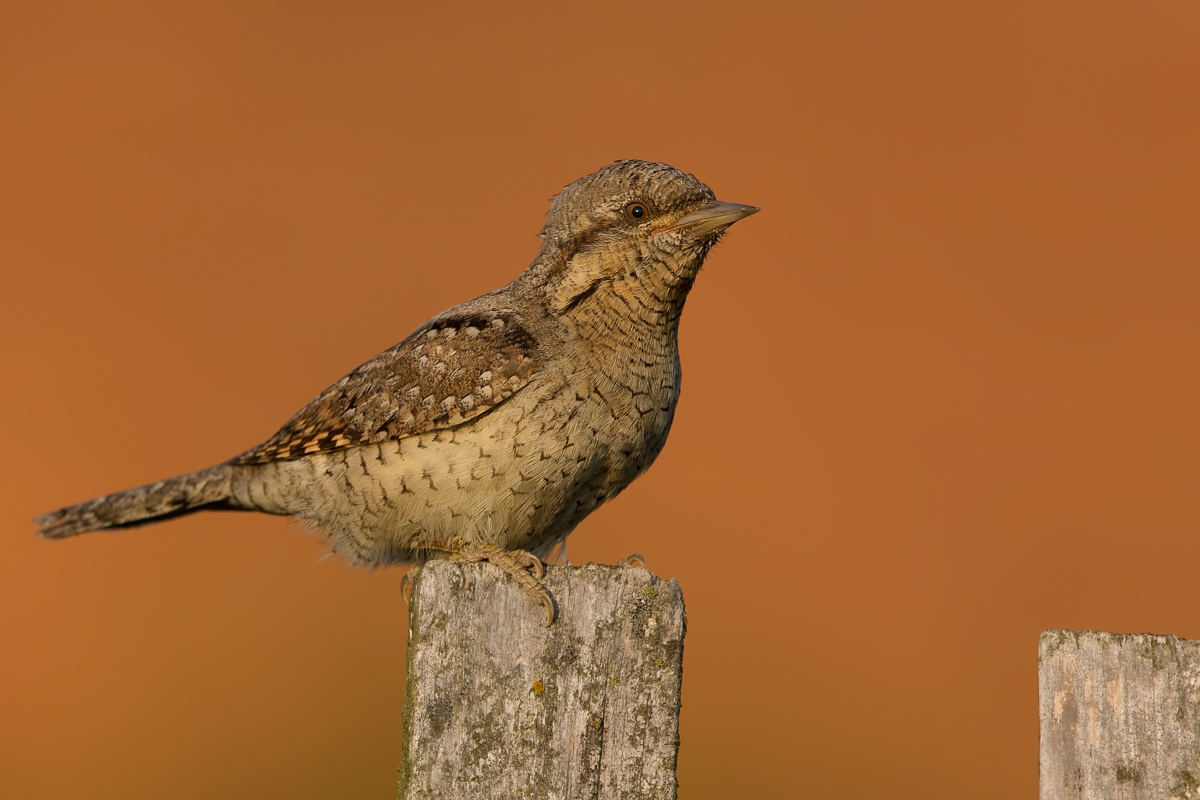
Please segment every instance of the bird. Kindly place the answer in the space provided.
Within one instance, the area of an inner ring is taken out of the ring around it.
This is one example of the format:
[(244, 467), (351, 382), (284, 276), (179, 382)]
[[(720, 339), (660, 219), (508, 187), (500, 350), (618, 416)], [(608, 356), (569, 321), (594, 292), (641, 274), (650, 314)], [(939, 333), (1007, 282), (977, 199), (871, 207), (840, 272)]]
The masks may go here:
[(512, 576), (546, 611), (549, 624), (557, 617), (557, 603), (542, 582), (543, 560), (587, 515), (617, 495), (649, 467), (665, 446), (680, 395), (679, 323), (686, 299), (710, 250), (732, 224), (760, 210), (754, 206), (718, 201), (711, 189), (692, 175), (663, 163), (622, 159), (573, 182), (554, 197), (540, 235), (541, 249), (528, 268), (507, 286), (459, 304), (423, 323), (400, 343), (364, 363), (321, 393), (264, 442), (218, 465), (63, 508), (36, 518), (40, 536), (53, 541), (96, 530), (131, 528), (204, 510), (256, 511), (292, 517), (322, 532), (331, 549), (356, 566), (418, 565), (438, 556), (462, 562), (490, 561)]

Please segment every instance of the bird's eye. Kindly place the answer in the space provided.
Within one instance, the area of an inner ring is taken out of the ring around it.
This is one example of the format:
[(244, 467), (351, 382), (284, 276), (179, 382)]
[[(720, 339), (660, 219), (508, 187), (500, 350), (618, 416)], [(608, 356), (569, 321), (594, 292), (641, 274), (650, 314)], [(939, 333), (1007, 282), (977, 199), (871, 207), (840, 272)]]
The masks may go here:
[(631, 219), (638, 221), (645, 219), (649, 214), (649, 210), (645, 204), (638, 202), (630, 202), (625, 208), (626, 215)]

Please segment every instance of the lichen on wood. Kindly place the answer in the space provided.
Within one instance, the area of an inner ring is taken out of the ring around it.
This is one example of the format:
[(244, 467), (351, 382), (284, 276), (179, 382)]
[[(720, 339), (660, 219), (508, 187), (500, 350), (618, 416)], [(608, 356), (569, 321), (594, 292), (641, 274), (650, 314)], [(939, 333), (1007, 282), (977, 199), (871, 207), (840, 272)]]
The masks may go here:
[(1040, 800), (1131, 800), (1200, 799), (1200, 642), (1159, 635), (1054, 630), (1042, 633), (1039, 650), (1039, 704), (1041, 731)]
[(682, 658), (685, 617), (681, 592), (676, 581), (662, 581), (641, 567), (614, 566), (549, 567), (544, 582), (558, 601), (559, 619), (547, 627), (544, 612), (502, 571), (488, 564), (455, 564), (438, 560), (425, 565), (412, 582), (403, 754), (400, 772), (400, 798), (542, 798), (560, 800), (579, 798), (675, 798)]

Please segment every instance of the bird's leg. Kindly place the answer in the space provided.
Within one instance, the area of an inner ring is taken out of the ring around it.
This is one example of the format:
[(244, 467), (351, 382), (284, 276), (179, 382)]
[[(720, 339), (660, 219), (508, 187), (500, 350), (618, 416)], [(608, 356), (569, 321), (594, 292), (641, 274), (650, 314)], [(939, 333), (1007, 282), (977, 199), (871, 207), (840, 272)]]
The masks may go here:
[(557, 616), (557, 607), (554, 597), (541, 581), (546, 571), (542, 561), (530, 552), (522, 550), (506, 550), (496, 545), (476, 540), (465, 542), (449, 554), (449, 560), (457, 564), (472, 563), (487, 561), (499, 567), (510, 575), (532, 599), (544, 608), (547, 614), (547, 625), (552, 624)]

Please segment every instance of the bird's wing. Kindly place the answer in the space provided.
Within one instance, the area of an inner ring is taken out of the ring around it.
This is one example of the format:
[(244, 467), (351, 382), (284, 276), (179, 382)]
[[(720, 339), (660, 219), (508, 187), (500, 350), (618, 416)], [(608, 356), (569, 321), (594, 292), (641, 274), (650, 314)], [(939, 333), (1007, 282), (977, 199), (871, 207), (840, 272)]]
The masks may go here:
[(382, 353), (344, 377), (312, 401), (267, 441), (232, 460), (234, 464), (259, 464), (409, 436), (457, 425), (491, 410), (528, 384), (540, 367), (535, 339), (513, 316), (503, 311), (482, 314), (444, 315), (419, 328), (403, 342)]

